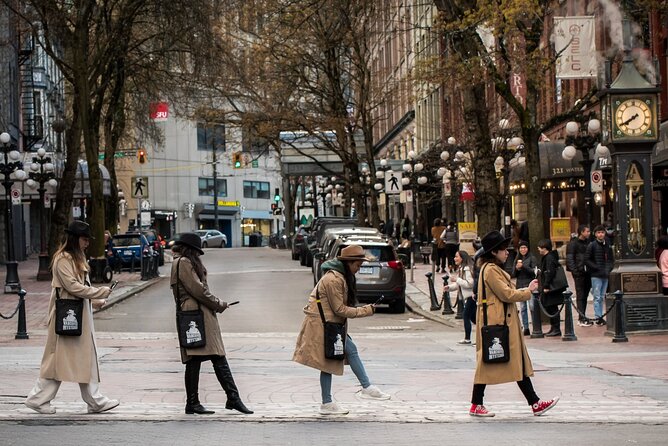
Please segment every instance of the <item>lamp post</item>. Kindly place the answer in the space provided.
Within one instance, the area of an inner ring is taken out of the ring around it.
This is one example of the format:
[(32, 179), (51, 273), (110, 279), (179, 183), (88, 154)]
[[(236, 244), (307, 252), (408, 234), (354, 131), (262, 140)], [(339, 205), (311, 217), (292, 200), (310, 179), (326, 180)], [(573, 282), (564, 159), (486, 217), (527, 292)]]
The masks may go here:
[(428, 177), (418, 174), (424, 169), (424, 165), (416, 159), (416, 152), (412, 150), (407, 153), (408, 157), (403, 165), (403, 170), (407, 176), (402, 178), (402, 185), (411, 187), (413, 193), (412, 212), (413, 219), (410, 236), (411, 240), (411, 267), (410, 282), (414, 283), (415, 255), (415, 244), (417, 235), (415, 229), (417, 225), (418, 191), (418, 185), (425, 185), (428, 181)]
[(46, 149), (40, 148), (37, 152), (37, 156), (33, 157), (30, 167), (29, 178), (26, 182), (27, 186), (32, 189), (37, 189), (39, 196), (40, 245), (39, 264), (37, 276), (37, 281), (51, 280), (51, 274), (49, 270), (49, 256), (47, 251), (46, 236), (46, 219), (45, 204), (46, 184), (52, 187), (56, 187), (58, 183), (55, 178), (54, 165), (50, 157), (46, 156)]
[(455, 137), (448, 137), (445, 149), (441, 152), (440, 157), (445, 165), (439, 168), (436, 173), (439, 177), (443, 177), (450, 182), (451, 221), (460, 221), (457, 217), (457, 200), (456, 181), (458, 176), (462, 176), (468, 173), (466, 165), (467, 161), (466, 155), (456, 143)]
[(5, 285), (5, 294), (12, 293), (18, 293), (21, 289), (18, 274), (18, 264), (15, 260), (15, 256), (13, 240), (11, 188), (15, 181), (20, 181), (24, 179), (26, 174), (22, 169), (23, 166), (20, 160), (20, 155), (13, 144), (10, 144), (11, 138), (7, 132), (0, 134), (0, 143), (2, 146), (3, 157), (0, 166), (0, 172), (3, 176), (2, 184), (5, 190), (6, 210), (5, 217), (5, 221), (7, 265), (7, 271)]
[(372, 220), (369, 214), (368, 198), (372, 195), (371, 184), (371, 174), (369, 169), (367, 166), (363, 166), (361, 170), (360, 181), (362, 185), (362, 197), (365, 214), (367, 221), (371, 225)]
[(562, 157), (566, 160), (572, 160), (579, 150), (582, 154), (582, 159), (580, 162), (583, 168), (584, 182), (584, 200), (586, 224), (591, 226), (592, 220), (592, 202), (591, 179), (591, 169), (595, 159), (590, 158), (590, 150), (596, 148), (595, 153), (596, 156), (606, 156), (610, 153), (606, 146), (599, 145), (601, 129), (601, 124), (599, 120), (594, 118), (596, 113), (592, 112), (586, 115), (582, 114), (577, 115), (574, 121), (571, 121), (566, 124), (566, 146), (562, 153)]
[(499, 130), (499, 135), (492, 140), (492, 146), (495, 150), (497, 154), (494, 164), (497, 171), (501, 173), (503, 184), (502, 192), (504, 209), (504, 217), (503, 224), (506, 237), (511, 237), (511, 229), (512, 211), (510, 193), (510, 170), (519, 165), (526, 165), (526, 158), (523, 156), (524, 142), (520, 136), (515, 136), (516, 130), (510, 127), (510, 123), (508, 119), (503, 118), (499, 122), (498, 126)]
[[(385, 180), (387, 173), (392, 171), (391, 167), (388, 163), (388, 159), (382, 158), (377, 165), (377, 169), (375, 173), (376, 182), (373, 186), (376, 192), (380, 195), (381, 192), (384, 192), (385, 203), (384, 207), (385, 211), (384, 214), (385, 214), (384, 218), (385, 224), (389, 224), (389, 194), (384, 190), (385, 186)], [(391, 232), (387, 232), (385, 233), (391, 234)]]

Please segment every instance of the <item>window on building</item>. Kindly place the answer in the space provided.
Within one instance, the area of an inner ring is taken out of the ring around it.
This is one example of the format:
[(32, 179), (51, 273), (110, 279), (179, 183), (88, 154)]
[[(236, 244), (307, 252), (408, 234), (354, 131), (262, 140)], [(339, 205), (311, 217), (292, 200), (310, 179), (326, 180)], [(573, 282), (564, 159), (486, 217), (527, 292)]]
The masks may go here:
[[(200, 196), (214, 196), (214, 183), (213, 178), (201, 177), (198, 180), (198, 187)], [(227, 197), (227, 183), (226, 179), (217, 179), (217, 197)]]
[(254, 154), (258, 154), (263, 152), (268, 149), (268, 141), (264, 138), (258, 135), (256, 130), (252, 128), (248, 127), (243, 127), (242, 132), (242, 150), (245, 152), (250, 152)]
[(224, 124), (210, 124), (198, 123), (197, 128), (197, 149), (201, 151), (211, 151), (215, 148), (218, 151), (225, 151), (225, 128)]
[(270, 183), (268, 182), (248, 181), (244, 181), (243, 184), (244, 198), (270, 199)]

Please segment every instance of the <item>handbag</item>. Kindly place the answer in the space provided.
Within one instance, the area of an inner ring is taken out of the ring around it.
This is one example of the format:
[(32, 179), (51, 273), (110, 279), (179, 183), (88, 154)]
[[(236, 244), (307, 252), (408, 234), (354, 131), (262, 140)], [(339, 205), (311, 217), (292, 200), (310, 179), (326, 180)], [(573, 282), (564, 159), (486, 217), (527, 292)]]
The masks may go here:
[(486, 287), (484, 281), (484, 266), (481, 275), (483, 282), (482, 300), (483, 308), (483, 326), (481, 327), (482, 347), (482, 359), (484, 363), (507, 363), (510, 359), (509, 336), (509, 328), (506, 321), (507, 313), (507, 303), (503, 301), (504, 307), (504, 325), (488, 325), (487, 312), (487, 308)]
[(319, 294), (319, 286), (316, 286), (316, 301), (323, 325), (324, 329), (324, 353), (326, 359), (343, 360), (345, 356), (346, 328), (345, 323), (336, 323), (326, 321)]
[(82, 332), (83, 299), (60, 299), (60, 289), (56, 287), (55, 318), (55, 332), (57, 335), (68, 336), (81, 336)]
[(552, 280), (549, 288), (551, 292), (554, 291), (561, 291), (565, 290), (568, 286), (568, 282), (565, 274), (564, 269), (560, 264), (556, 269), (555, 276)]
[(191, 349), (204, 347), (206, 344), (206, 336), (204, 320), (204, 315), (201, 309), (199, 301), (197, 302), (198, 310), (181, 310), (179, 304), (180, 300), (179, 283), (179, 274), (180, 258), (177, 262), (177, 275), (175, 303), (176, 303), (176, 319), (177, 329), (180, 347)]

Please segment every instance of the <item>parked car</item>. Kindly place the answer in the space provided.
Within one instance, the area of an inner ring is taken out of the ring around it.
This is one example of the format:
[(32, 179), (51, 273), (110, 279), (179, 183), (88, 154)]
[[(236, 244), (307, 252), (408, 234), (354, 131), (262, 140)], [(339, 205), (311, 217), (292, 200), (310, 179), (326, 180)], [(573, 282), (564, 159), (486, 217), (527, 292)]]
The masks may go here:
[(194, 232), (201, 238), (202, 248), (213, 247), (217, 247), (222, 248), (227, 245), (227, 239), (226, 235), (221, 232), (217, 230), (199, 230)]
[(138, 233), (127, 233), (123, 234), (117, 234), (112, 237), (113, 241), (113, 249), (115, 257), (120, 260), (121, 264), (124, 266), (128, 266), (133, 263), (133, 257), (136, 266), (140, 265), (141, 257), (144, 252), (152, 251), (152, 246), (144, 234)]
[(314, 276), (314, 285), (319, 278), (319, 267), (325, 259), (335, 241), (340, 238), (365, 238), (370, 237), (375, 240), (382, 241), (383, 239), (380, 233), (376, 228), (362, 227), (336, 227), (336, 226), (325, 230), (318, 246), (312, 250), (313, 254), (312, 272)]
[(159, 254), (159, 266), (164, 265), (164, 247), (162, 243), (161, 244), (162, 238), (158, 233), (158, 232), (153, 229), (143, 230), (142, 233), (147, 239), (149, 244), (152, 246), (153, 250)]
[(399, 259), (395, 249), (391, 243), (386, 240), (365, 240), (361, 238), (338, 238), (327, 255), (325, 260), (331, 260), (338, 256), (343, 248), (352, 244), (360, 245), (364, 248), (366, 256), (373, 260), (364, 262), (356, 276), (357, 296), (359, 303), (374, 303), (382, 296), (384, 297), (381, 304), (388, 304), (390, 310), (397, 313), (405, 313), (406, 303), (406, 276), (403, 264)]
[(356, 222), (356, 218), (342, 217), (319, 217), (314, 220), (309, 234), (306, 240), (306, 245), (300, 255), (300, 265), (311, 267), (313, 262), (313, 257), (314, 251), (319, 245), (319, 243), (325, 230), (332, 227), (347, 227), (351, 228), (355, 226)]
[(305, 249), (305, 245), (306, 239), (309, 233), (308, 228), (304, 226), (300, 226), (297, 230), (292, 239), (291, 248), (291, 254), (292, 260), (299, 260), (302, 249)]

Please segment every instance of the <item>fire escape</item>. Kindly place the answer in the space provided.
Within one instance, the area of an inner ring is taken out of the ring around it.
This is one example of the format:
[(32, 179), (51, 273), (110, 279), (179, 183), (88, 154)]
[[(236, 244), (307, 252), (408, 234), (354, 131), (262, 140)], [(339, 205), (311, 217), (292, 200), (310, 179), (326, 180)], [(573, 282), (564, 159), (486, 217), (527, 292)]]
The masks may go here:
[(44, 124), (42, 115), (38, 114), (41, 109), (40, 104), (36, 104), (35, 83), (33, 65), (33, 59), (35, 52), (34, 40), (32, 35), (27, 34), (27, 38), (19, 45), (19, 63), (21, 102), (21, 116), (22, 124), (21, 132), (23, 143), (23, 151), (32, 151), (36, 143), (42, 140)]

